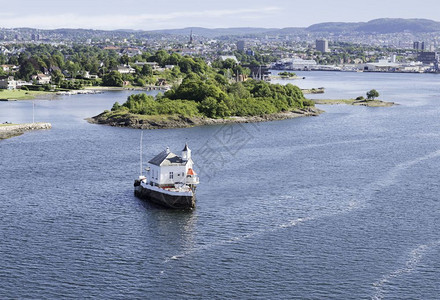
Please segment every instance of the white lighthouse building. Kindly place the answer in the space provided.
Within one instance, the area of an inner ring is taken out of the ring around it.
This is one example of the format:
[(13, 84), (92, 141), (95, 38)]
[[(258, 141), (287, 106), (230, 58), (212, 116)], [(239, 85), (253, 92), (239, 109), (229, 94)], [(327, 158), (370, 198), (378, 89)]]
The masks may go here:
[(171, 152), (169, 148), (166, 149), (148, 162), (147, 173), (147, 181), (152, 186), (157, 186), (163, 188), (172, 188), (178, 185), (187, 185), (192, 186), (198, 184), (199, 180), (197, 175), (193, 169), (193, 161), (191, 157), (191, 150), (186, 143), (181, 155), (181, 157)]

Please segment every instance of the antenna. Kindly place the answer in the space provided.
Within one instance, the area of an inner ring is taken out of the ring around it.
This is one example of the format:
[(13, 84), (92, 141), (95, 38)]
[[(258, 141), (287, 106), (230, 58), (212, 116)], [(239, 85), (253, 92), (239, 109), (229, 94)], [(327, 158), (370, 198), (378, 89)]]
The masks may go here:
[(143, 157), (142, 153), (143, 137), (143, 130), (141, 130), (140, 145), (140, 176), (142, 176), (142, 157)]

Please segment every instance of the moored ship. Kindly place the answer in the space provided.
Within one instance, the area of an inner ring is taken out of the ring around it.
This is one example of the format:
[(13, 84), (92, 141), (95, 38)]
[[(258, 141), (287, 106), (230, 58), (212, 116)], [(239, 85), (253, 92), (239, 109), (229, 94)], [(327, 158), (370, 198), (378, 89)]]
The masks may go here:
[(196, 200), (195, 192), (199, 179), (193, 168), (193, 162), (191, 156), (191, 151), (186, 143), (181, 156), (172, 153), (169, 148), (163, 151), (150, 160), (146, 169), (147, 173), (146, 176), (141, 175), (134, 183), (136, 196), (141, 198), (168, 208), (179, 209), (191, 209), (195, 208)]

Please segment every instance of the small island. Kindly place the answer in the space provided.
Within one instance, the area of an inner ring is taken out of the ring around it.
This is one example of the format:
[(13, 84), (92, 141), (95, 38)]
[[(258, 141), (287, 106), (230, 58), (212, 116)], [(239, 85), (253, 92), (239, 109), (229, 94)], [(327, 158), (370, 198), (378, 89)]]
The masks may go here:
[(87, 120), (92, 123), (145, 129), (189, 127), (203, 125), (230, 123), (241, 123), (277, 120), (305, 116), (316, 116), (323, 112), (315, 107), (313, 101), (306, 99), (299, 88), (291, 84), (283, 85), (254, 80), (249, 80), (242, 82), (229, 82), (223, 75), (213, 72), (201, 75), (193, 73), (188, 74), (180, 85), (176, 85), (168, 91), (155, 97), (144, 94), (137, 94), (129, 96), (127, 101), (122, 105), (116, 102), (110, 111), (106, 111)]
[(276, 75), (271, 75), (270, 77), (274, 79), (305, 79), (305, 77), (301, 77), (297, 75), (297, 74), (293, 72), (283, 71), (284, 72), (280, 72)]
[(390, 107), (395, 105), (397, 104), (393, 102), (389, 102), (378, 100), (367, 100), (345, 99), (314, 99), (312, 100), (315, 104), (322, 105), (335, 105), (342, 104), (359, 106), (376, 107)]
[(362, 106), (373, 107), (390, 107), (396, 105), (394, 102), (388, 102), (376, 99), (380, 95), (374, 88), (366, 93), (367, 97), (366, 99), (362, 96), (360, 96), (355, 99), (316, 99), (312, 100), (315, 104), (330, 105), (342, 104)]
[(325, 93), (325, 89), (324, 87), (320, 87), (320, 88), (303, 89), (301, 89), (304, 95), (305, 94), (321, 94)]

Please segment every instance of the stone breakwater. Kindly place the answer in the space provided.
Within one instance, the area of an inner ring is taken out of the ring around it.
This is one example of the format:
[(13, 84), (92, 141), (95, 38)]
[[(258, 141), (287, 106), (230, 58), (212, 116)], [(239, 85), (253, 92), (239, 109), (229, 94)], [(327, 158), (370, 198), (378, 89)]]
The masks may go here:
[(28, 131), (49, 129), (53, 126), (49, 123), (27, 123), (25, 124), (4, 125), (0, 125), (0, 140), (20, 135)]
[(208, 125), (235, 123), (245, 123), (262, 122), (287, 119), (299, 117), (312, 116), (317, 116), (323, 112), (323, 111), (314, 107), (308, 107), (310, 108), (300, 109), (289, 112), (283, 112), (272, 114), (258, 116), (232, 117), (225, 119), (216, 119), (201, 117), (166, 116), (139, 116), (130, 114), (116, 115), (106, 112), (92, 118), (87, 119), (88, 122), (96, 124), (101, 124), (119, 127), (127, 127), (141, 129), (154, 129), (177, 128), (181, 128)]

